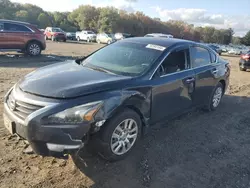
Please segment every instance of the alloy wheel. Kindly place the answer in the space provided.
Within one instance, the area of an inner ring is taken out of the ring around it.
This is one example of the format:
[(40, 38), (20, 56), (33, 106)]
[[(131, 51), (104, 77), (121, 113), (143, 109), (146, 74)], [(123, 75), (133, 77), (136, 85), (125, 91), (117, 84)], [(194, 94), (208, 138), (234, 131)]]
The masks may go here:
[(213, 98), (213, 107), (216, 108), (219, 104), (221, 100), (222, 96), (222, 94), (223, 92), (221, 87), (218, 87), (215, 91)]
[(135, 120), (131, 119), (127, 119), (123, 121), (115, 128), (115, 129), (112, 135), (111, 140), (111, 149), (114, 154), (118, 155), (122, 155), (126, 153), (131, 149), (135, 142), (137, 138), (138, 134), (138, 126)]
[(38, 55), (38, 53), (39, 55), (41, 50), (39, 45), (37, 44), (31, 44), (29, 48), (29, 53), (34, 56)]

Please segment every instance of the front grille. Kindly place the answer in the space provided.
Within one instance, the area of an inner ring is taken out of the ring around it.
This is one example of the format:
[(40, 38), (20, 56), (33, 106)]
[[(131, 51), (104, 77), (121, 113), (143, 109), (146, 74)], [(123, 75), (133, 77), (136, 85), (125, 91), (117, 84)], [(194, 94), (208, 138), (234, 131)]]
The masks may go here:
[(13, 92), (11, 92), (8, 97), (7, 100), (7, 104), (10, 110), (19, 118), (23, 120), (25, 120), (27, 116), (28, 116), (32, 113), (44, 107), (32, 104), (18, 100), (17, 101), (13, 95)]

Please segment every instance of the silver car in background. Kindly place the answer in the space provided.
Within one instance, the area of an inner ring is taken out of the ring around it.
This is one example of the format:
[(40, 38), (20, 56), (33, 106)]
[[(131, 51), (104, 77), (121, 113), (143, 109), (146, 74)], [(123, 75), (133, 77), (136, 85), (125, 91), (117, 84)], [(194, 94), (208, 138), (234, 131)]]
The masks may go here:
[(103, 33), (99, 33), (98, 35), (97, 33), (96, 42), (100, 44), (100, 43), (109, 44), (110, 44), (116, 41), (114, 35), (113, 34)]

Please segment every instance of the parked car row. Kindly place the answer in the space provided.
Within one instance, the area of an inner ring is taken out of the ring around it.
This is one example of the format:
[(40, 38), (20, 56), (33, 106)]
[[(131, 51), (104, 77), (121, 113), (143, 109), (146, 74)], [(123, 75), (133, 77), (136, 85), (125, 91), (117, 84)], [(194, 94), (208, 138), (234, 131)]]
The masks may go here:
[(207, 44), (213, 46), (212, 48), (220, 49), (221, 53), (225, 53), (235, 55), (239, 55), (247, 53), (249, 51), (250, 47), (249, 47), (242, 45), (235, 45), (231, 44), (227, 45), (213, 44)]
[[(61, 41), (66, 42), (66, 40), (74, 40), (110, 44), (116, 41), (121, 40), (128, 38), (135, 37), (130, 34), (126, 33), (117, 33), (113, 34), (107, 33), (101, 33), (97, 34), (92, 31), (88, 30), (84, 30), (79, 32), (71, 32), (65, 33), (61, 28), (55, 27), (48, 27), (45, 29), (39, 29), (35, 26), (29, 23), (17, 21), (6, 20), (0, 19), (0, 51), (15, 51), (30, 54), (28, 55), (35, 56), (40, 55), (42, 50), (45, 50), (46, 46), (46, 40), (57, 41)], [(144, 37), (154, 37), (173, 38), (173, 35), (168, 35), (153, 33), (155, 34), (149, 34)]]

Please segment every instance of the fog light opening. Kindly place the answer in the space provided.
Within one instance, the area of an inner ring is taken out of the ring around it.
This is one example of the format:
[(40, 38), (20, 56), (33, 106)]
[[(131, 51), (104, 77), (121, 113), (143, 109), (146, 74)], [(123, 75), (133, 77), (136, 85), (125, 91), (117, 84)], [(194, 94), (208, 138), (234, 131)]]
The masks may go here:
[(104, 120), (96, 122), (96, 125), (95, 123), (96, 127), (101, 127), (106, 121), (107, 120)]

